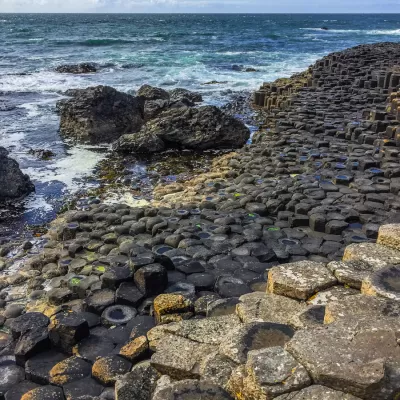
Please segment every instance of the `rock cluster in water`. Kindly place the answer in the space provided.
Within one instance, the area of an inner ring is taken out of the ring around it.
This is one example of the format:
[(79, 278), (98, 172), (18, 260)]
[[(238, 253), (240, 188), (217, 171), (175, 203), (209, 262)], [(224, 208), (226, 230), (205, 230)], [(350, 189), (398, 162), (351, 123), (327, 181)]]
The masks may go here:
[(60, 73), (81, 74), (94, 73), (98, 71), (98, 67), (95, 64), (91, 63), (82, 63), (78, 64), (74, 64), (62, 65), (55, 67), (55, 71)]
[(4, 148), (0, 146), (0, 203), (19, 200), (35, 190), (34, 186), (27, 175), (23, 174), (17, 162), (8, 156), (8, 151)]
[(58, 109), (61, 115), (60, 130), (63, 135), (74, 140), (83, 141), (94, 143), (116, 141), (113, 147), (115, 151), (150, 154), (172, 148), (177, 149), (188, 149), (203, 150), (207, 149), (236, 148), (246, 143), (250, 133), (242, 122), (222, 112), (219, 108), (213, 106), (195, 107), (196, 103), (203, 101), (201, 95), (184, 89), (175, 89), (170, 92), (144, 84), (139, 90), (136, 97), (127, 94), (121, 93), (110, 87), (103, 86), (93, 87), (81, 90), (71, 90), (66, 93), (73, 98), (58, 102)]
[(265, 84), (255, 97), (265, 123), (250, 145), (216, 160), (212, 171), (184, 184), (159, 185), (153, 207), (133, 208), (123, 205), (95, 204), (82, 211), (68, 211), (51, 224), (44, 251), (26, 260), (18, 271), (10, 272), (6, 258), (0, 265), (6, 272), (0, 280), (1, 300), (0, 368), (6, 372), (0, 383), (0, 392), (8, 399), (127, 399), (148, 400), (183, 399), (290, 400), (313, 399), (336, 400), (393, 400), (400, 394), (400, 267), (400, 226), (398, 222), (399, 162), (399, 75), (395, 67), (400, 55), (400, 44), (381, 44), (361, 46), (327, 56), (294, 80)]

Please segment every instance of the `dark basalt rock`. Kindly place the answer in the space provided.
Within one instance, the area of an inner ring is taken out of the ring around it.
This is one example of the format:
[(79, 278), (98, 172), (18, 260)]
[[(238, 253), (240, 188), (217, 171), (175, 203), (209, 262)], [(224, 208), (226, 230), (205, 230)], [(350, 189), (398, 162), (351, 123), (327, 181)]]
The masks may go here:
[(180, 101), (183, 99), (187, 99), (193, 102), (194, 103), (198, 103), (203, 101), (202, 95), (200, 93), (192, 92), (186, 89), (178, 88), (169, 91), (170, 99), (174, 101)]
[(60, 131), (63, 136), (78, 141), (94, 143), (111, 142), (117, 139), (122, 135), (126, 133), (138, 132), (144, 123), (143, 114), (143, 100), (118, 91), (113, 88), (106, 86), (97, 86), (85, 89), (75, 90), (71, 99), (65, 100), (58, 104), (61, 118), (60, 123)]
[(44, 328), (48, 326), (50, 322), (50, 319), (41, 313), (35, 312), (30, 312), (32, 313), (27, 313), (20, 316), (14, 319), (11, 323), (10, 328), (13, 338), (16, 339), (27, 332), (31, 330), (36, 329), (43, 327)]
[(143, 267), (138, 270), (134, 275), (134, 280), (136, 285), (140, 291), (148, 296), (155, 295), (159, 294), (163, 292), (167, 286), (168, 282), (167, 271), (162, 265), (158, 264), (151, 264)]
[(49, 335), (47, 327), (40, 327), (31, 329), (20, 336), (14, 350), (16, 361), (18, 365), (24, 366), (26, 361), (30, 358), (39, 353), (48, 349), (50, 345)]
[(0, 204), (12, 200), (19, 200), (35, 190), (34, 186), (27, 175), (22, 173), (17, 162), (13, 159), (8, 157), (8, 151), (4, 147), (0, 147)]
[(95, 64), (91, 63), (81, 63), (79, 64), (61, 65), (55, 68), (55, 71), (61, 73), (79, 74), (94, 73), (98, 70)]
[(38, 384), (45, 385), (49, 383), (50, 376), (49, 374), (51, 369), (57, 364), (67, 358), (67, 356), (53, 350), (48, 350), (37, 355), (31, 358), (26, 362), (25, 366), (26, 378)]
[(30, 400), (34, 399), (41, 400), (63, 400), (65, 399), (63, 391), (61, 388), (51, 385), (46, 385), (48, 386), (43, 386), (35, 388), (26, 392), (24, 396), (21, 397), (21, 400)]
[(15, 358), (12, 356), (2, 356), (0, 359), (0, 369), (1, 373), (0, 390), (0, 398), (3, 398), (7, 391), (11, 389), (25, 379), (25, 374), (24, 369), (19, 366), (15, 364)]
[(121, 143), (117, 142), (114, 147), (115, 150), (128, 150), (131, 143), (138, 149), (145, 149), (145, 138), (150, 137), (151, 144), (157, 148), (162, 148), (162, 142), (165, 148), (171, 148), (200, 150), (224, 148), (236, 148), (244, 144), (250, 135), (249, 131), (242, 122), (232, 117), (225, 114), (216, 107), (212, 106), (199, 107), (201, 108), (173, 109), (167, 110), (154, 119), (148, 122), (138, 134), (125, 135)]
[(169, 100), (170, 98), (170, 94), (166, 91), (163, 89), (155, 87), (146, 84), (142, 86), (141, 86), (137, 92), (137, 96), (139, 96), (143, 97), (146, 101), (153, 100)]
[(68, 313), (59, 313), (53, 318), (49, 327), (50, 340), (54, 346), (62, 348), (65, 352), (70, 353), (73, 346), (81, 340), (89, 335), (89, 326), (87, 321), (80, 315), (77, 313), (72, 312)]

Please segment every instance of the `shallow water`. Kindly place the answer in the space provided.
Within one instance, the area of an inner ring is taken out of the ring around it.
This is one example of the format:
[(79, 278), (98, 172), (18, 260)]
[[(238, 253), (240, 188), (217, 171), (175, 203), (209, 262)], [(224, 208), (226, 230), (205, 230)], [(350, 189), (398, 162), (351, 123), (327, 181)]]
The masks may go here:
[[(8, 111), (0, 111), (0, 145), (5, 146), (20, 163), (23, 170), (31, 176), (36, 186), (36, 193), (28, 197), (22, 208), (15, 209), (16, 218), (9, 214), (0, 226), (0, 234), (15, 232), (24, 224), (41, 224), (53, 218), (64, 197), (75, 192), (97, 184), (90, 177), (97, 163), (106, 157), (106, 149), (83, 146), (71, 146), (62, 140), (57, 132), (59, 122), (54, 105), (66, 89), (101, 84), (106, 84), (133, 94), (142, 84), (147, 83), (168, 89), (183, 87), (202, 92), (206, 103), (220, 105), (229, 101), (236, 92), (253, 90), (263, 82), (290, 75), (303, 70), (317, 59), (328, 53), (363, 43), (400, 40), (400, 15), (129, 15), (80, 15), (0, 14), (0, 39), (3, 47), (0, 56), (0, 102), (14, 108)], [(83, 62), (96, 62), (100, 67), (99, 73), (86, 75), (57, 74), (53, 69), (60, 64)], [(51, 149), (55, 156), (47, 160), (40, 160), (27, 152), (31, 149)], [(210, 81), (227, 82), (219, 85), (203, 85)], [(242, 72), (246, 68), (255, 68), (257, 72)], [(140, 172), (142, 165), (132, 166)]]

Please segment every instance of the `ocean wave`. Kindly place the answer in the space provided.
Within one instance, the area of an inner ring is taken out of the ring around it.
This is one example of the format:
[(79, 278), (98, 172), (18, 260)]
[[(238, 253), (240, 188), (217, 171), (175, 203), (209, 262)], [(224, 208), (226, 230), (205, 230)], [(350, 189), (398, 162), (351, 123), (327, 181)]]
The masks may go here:
[(370, 30), (366, 31), (367, 34), (372, 35), (400, 35), (400, 29), (394, 29), (392, 30)]
[(161, 42), (166, 40), (159, 37), (144, 37), (142, 38), (138, 38), (127, 40), (129, 39), (89, 39), (82, 41), (66, 40), (62, 40), (54, 41), (53, 43), (58, 46), (68, 46), (72, 45), (90, 47), (96, 47), (111, 46), (129, 44), (134, 44), (138, 42), (150, 42), (154, 41)]

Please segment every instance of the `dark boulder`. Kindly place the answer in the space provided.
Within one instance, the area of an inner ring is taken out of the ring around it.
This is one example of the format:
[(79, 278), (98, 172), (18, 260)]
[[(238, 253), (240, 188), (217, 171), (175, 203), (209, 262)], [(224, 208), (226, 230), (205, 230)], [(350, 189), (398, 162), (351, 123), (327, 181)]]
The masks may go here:
[(98, 70), (95, 64), (91, 63), (81, 63), (79, 64), (78, 64), (61, 65), (55, 68), (55, 71), (60, 73), (81, 74), (90, 73), (94, 73)]
[(143, 97), (146, 101), (153, 100), (169, 100), (170, 96), (168, 92), (163, 89), (155, 87), (145, 84), (138, 89), (137, 96)]
[[(123, 142), (115, 144), (114, 149), (118, 151), (125, 151), (144, 152), (148, 150), (150, 152), (160, 151), (155, 149), (171, 148), (200, 150), (225, 148), (236, 148), (245, 144), (250, 134), (248, 128), (240, 121), (230, 116), (223, 113), (219, 108), (212, 106), (205, 106), (198, 108), (172, 108), (162, 113), (156, 118), (148, 122), (138, 134), (125, 135)], [(147, 137), (152, 145), (146, 145)]]
[(169, 90), (170, 99), (173, 101), (180, 101), (183, 99), (187, 99), (194, 103), (202, 102), (203, 100), (202, 96), (201, 94), (196, 92), (192, 92), (186, 89), (181, 88), (177, 88), (170, 91)]
[(34, 186), (27, 175), (22, 173), (17, 162), (15, 160), (8, 157), (8, 151), (4, 148), (0, 146), (0, 202), (4, 202), (10, 200), (17, 200), (27, 195), (35, 190)]
[(114, 143), (113, 148), (114, 150), (122, 152), (140, 153), (147, 154), (159, 152), (165, 149), (165, 145), (163, 141), (157, 136), (153, 134), (148, 135), (141, 133), (135, 133), (133, 134), (127, 134), (123, 135)]
[(144, 111), (144, 102), (142, 98), (134, 97), (128, 94), (120, 92), (111, 87), (105, 86), (98, 86), (67, 92), (74, 97), (67, 100), (62, 100), (56, 105), (61, 116), (60, 125), (60, 131), (63, 136), (79, 141), (92, 143), (109, 142), (116, 140), (123, 134), (128, 133), (138, 132), (144, 123), (143, 115)]

